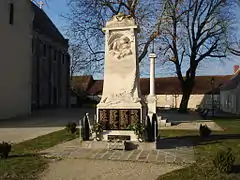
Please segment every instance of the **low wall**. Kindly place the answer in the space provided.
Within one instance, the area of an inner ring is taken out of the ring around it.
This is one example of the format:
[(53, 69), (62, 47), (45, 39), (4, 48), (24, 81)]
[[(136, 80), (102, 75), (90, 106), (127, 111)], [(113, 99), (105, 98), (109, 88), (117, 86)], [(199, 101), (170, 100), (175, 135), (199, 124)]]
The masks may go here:
[[(182, 96), (181, 94), (174, 94), (176, 95), (170, 94), (166, 94), (162, 95), (156, 95), (157, 99), (157, 107), (164, 107), (179, 108), (181, 102)], [(210, 94), (192, 94), (190, 97), (188, 105), (189, 110), (190, 109), (196, 109), (196, 107), (200, 105), (202, 107), (211, 109), (212, 105), (212, 95)], [(218, 105), (220, 102), (220, 95), (214, 95), (214, 103)], [(101, 97), (101, 95), (96, 95), (98, 96), (89, 96), (89, 98), (99, 101), (100, 101)], [(144, 96), (143, 99), (146, 99), (146, 96)]]

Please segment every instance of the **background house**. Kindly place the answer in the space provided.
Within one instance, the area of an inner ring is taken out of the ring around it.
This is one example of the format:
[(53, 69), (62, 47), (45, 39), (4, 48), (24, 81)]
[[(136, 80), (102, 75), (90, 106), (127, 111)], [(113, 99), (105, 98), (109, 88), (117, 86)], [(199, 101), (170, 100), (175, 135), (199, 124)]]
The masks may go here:
[(33, 59), (32, 66), (32, 108), (34, 109), (54, 107), (67, 107), (69, 99), (69, 77), (70, 57), (68, 53), (68, 39), (65, 39), (43, 10), (34, 4), (32, 4), (34, 14), (33, 27), (32, 50)]
[[(205, 108), (212, 108), (212, 96), (213, 94), (214, 104), (218, 105), (220, 101), (220, 92), (219, 87), (227, 81), (228, 81), (231, 75), (224, 76), (196, 76), (196, 83), (189, 101), (188, 108), (195, 109), (199, 105)], [(163, 107), (164, 108), (168, 107), (173, 108), (179, 108), (182, 96), (181, 88), (177, 77), (166, 77), (162, 78), (155, 78), (155, 91), (157, 99), (157, 107), (159, 108)], [(95, 80), (90, 76), (84, 78), (81, 76), (76, 76), (72, 81), (72, 87), (75, 89), (82, 89), (84, 88), (89, 97), (98, 101), (100, 100), (102, 92), (103, 86), (103, 80)], [(140, 78), (140, 86), (142, 94), (144, 98), (149, 94), (150, 90), (150, 78)], [(214, 79), (214, 84), (210, 84), (213, 77)]]
[(94, 83), (96, 82), (93, 78), (92, 76), (73, 76), (71, 79), (71, 98), (70, 103), (72, 107), (81, 107), (85, 104), (90, 103), (95, 103), (100, 100), (97, 97), (96, 102), (90, 100), (94, 100), (94, 98), (88, 98), (89, 96), (89, 91), (93, 84)]
[(33, 14), (30, 1), (14, 1), (0, 0), (0, 35), (1, 39), (0, 44), (0, 87), (0, 119), (10, 118), (15, 116), (29, 114), (31, 111), (31, 47), (31, 38), (32, 26)]
[[(201, 106), (205, 108), (211, 108), (212, 106), (212, 94), (215, 101), (215, 104), (219, 104), (220, 96), (219, 90), (218, 87), (222, 84), (227, 81), (230, 76), (196, 76), (196, 83), (189, 100), (188, 107), (190, 109), (195, 109), (198, 107), (196, 106)], [(164, 78), (156, 78), (155, 81), (155, 89), (157, 100), (157, 107), (162, 108), (179, 108), (181, 102), (182, 96), (181, 86), (177, 77), (168, 77)], [(141, 90), (143, 95), (146, 96), (149, 94), (149, 78), (143, 78), (145, 79), (141, 79)], [(212, 77), (214, 80), (214, 85), (211, 84)]]
[(233, 76), (222, 86), (221, 85), (220, 91), (221, 109), (222, 111), (226, 112), (240, 115), (240, 70), (238, 65), (236, 65), (235, 68), (235, 72)]

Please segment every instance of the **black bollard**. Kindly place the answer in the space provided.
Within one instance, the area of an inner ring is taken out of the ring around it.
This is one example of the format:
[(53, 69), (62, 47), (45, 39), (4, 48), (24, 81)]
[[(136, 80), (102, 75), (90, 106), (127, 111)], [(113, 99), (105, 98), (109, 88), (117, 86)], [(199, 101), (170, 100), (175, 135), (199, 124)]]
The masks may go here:
[(157, 116), (155, 112), (152, 117), (152, 125), (153, 137), (154, 141), (156, 141), (158, 136), (158, 127)]
[(153, 134), (152, 125), (150, 119), (149, 115), (148, 117), (147, 115), (147, 124), (146, 129), (147, 137), (147, 141), (152, 142), (153, 140)]
[(87, 115), (85, 115), (83, 119), (83, 140), (88, 141), (90, 136), (89, 134), (90, 132), (89, 123)]

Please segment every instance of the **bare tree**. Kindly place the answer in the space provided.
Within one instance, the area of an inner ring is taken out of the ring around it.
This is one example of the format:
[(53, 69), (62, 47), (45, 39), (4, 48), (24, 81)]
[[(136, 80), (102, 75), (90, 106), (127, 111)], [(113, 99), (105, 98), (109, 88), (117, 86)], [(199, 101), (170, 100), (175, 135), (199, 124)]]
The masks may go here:
[(85, 65), (81, 63), (81, 55), (80, 48), (76, 45), (72, 44), (71, 43), (69, 47), (70, 61), (70, 78), (71, 80), (73, 75), (74, 77), (74, 74), (82, 70), (83, 68), (84, 70), (83, 65)]
[[(195, 83), (196, 70), (200, 62), (209, 58), (225, 58), (227, 54), (228, 31), (232, 21), (233, 17), (231, 13), (231, 8), (234, 4), (234, 1), (214, 0), (166, 0), (166, 12), (162, 18), (165, 20), (162, 27), (162, 36), (158, 39), (162, 42), (161, 47), (167, 60), (173, 62), (176, 69), (176, 73), (180, 83), (183, 95), (179, 111), (182, 112), (187, 112), (188, 101), (194, 87)], [(182, 71), (183, 67), (187, 68), (186, 72), (184, 76)]]
[[(110, 19), (114, 15), (120, 12), (130, 15), (135, 18), (140, 28), (140, 32), (138, 36), (139, 43), (138, 50), (138, 59), (140, 63), (144, 58), (152, 41), (155, 40), (156, 46), (159, 47), (156, 51), (161, 52), (163, 61), (169, 61), (174, 63), (176, 72), (182, 89), (183, 95), (180, 107), (180, 112), (186, 112), (189, 98), (195, 84), (196, 69), (201, 61), (208, 58), (225, 58), (228, 48), (228, 27), (231, 25), (233, 17), (231, 13), (231, 9), (235, 4), (234, 0), (153, 0), (149, 1), (131, 0), (69, 0), (70, 13), (64, 17), (69, 21), (69, 36), (72, 37), (75, 44), (81, 44), (86, 58), (90, 62), (102, 62), (104, 53), (104, 34), (101, 29), (105, 24), (106, 20)], [(185, 76), (182, 72), (186, 69)]]
[(63, 15), (69, 23), (69, 27), (68, 36), (73, 38), (74, 44), (80, 44), (84, 46), (85, 55), (88, 55), (89, 61), (96, 62), (101, 62), (104, 58), (104, 33), (102, 30), (107, 20), (109, 20), (112, 16), (117, 14), (120, 12), (130, 15), (135, 18), (140, 28), (140, 32), (138, 36), (139, 42), (138, 52), (139, 56), (139, 63), (145, 57), (148, 51), (148, 48), (153, 40), (160, 35), (160, 28), (161, 20), (159, 16), (163, 9), (162, 2), (158, 0), (145, 1), (133, 0), (72, 0), (68, 0), (68, 4), (70, 9), (70, 13)]
[[(71, 58), (70, 69), (70, 77), (71, 79), (73, 75), (74, 76), (78, 74), (85, 75), (90, 75), (97, 72), (101, 71), (101, 69), (95, 69), (91, 66), (92, 62), (93, 61), (90, 61), (88, 56), (85, 55), (84, 47), (78, 44), (78, 45), (71, 43), (69, 46), (69, 53)], [(92, 58), (91, 56), (90, 59)], [(95, 63), (97, 63), (96, 61)]]
[(232, 53), (233, 55), (240, 56), (240, 41), (234, 41), (236, 40), (232, 41), (229, 43), (228, 49), (230, 52), (231, 53)]

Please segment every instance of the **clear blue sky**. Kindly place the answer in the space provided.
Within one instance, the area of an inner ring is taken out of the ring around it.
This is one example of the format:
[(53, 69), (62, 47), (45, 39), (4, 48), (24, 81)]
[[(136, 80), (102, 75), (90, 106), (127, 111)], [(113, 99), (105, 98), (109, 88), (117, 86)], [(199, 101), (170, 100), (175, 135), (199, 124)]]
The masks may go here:
[[(232, 74), (233, 70), (233, 66), (236, 64), (240, 64), (240, 58), (236, 58), (234, 57), (229, 61), (225, 61), (219, 62), (221, 61), (212, 61), (206, 64), (206, 63), (199, 67), (198, 71), (198, 75), (217, 75)], [(68, 12), (68, 8), (66, 4), (66, 0), (48, 0), (47, 3), (49, 3), (43, 6), (44, 11), (45, 11), (53, 22), (62, 33), (64, 35), (63, 27), (66, 25), (66, 22), (60, 15)], [(166, 72), (164, 72), (164, 67), (160, 67), (156, 72), (161, 71), (160, 75), (163, 76), (167, 76), (170, 75)], [(240, 8), (239, 8), (237, 16), (240, 18)]]

